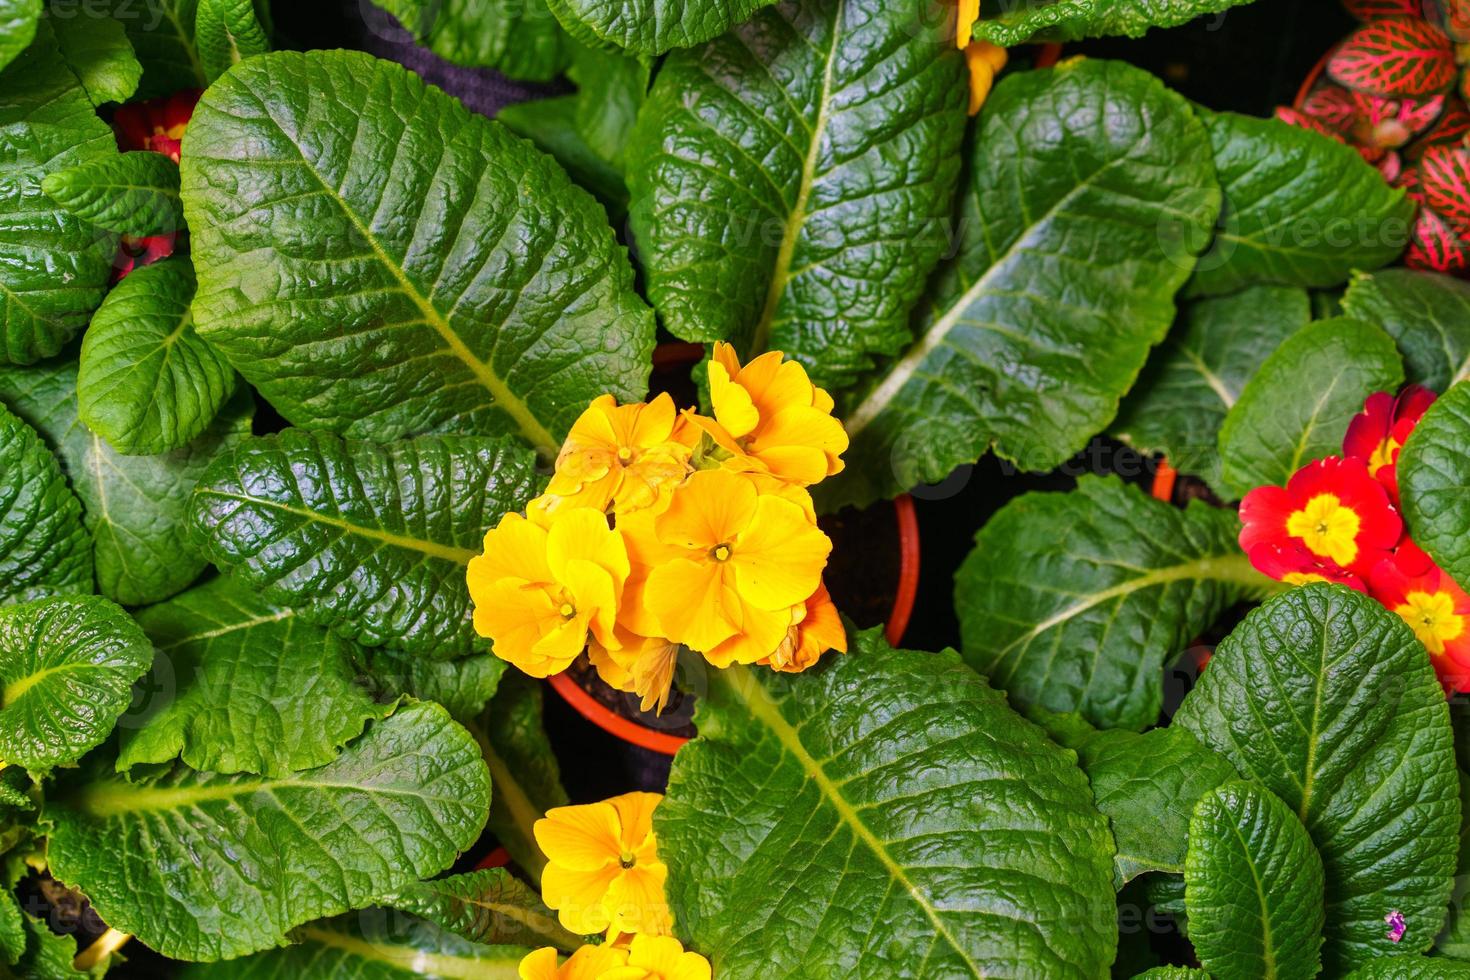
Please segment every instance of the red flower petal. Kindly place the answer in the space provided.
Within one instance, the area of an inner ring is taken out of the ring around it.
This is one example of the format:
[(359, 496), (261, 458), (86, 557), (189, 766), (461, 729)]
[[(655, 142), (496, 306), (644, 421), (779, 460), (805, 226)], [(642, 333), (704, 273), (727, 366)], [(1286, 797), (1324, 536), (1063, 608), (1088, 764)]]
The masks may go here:
[(1357, 576), (1319, 560), (1303, 547), (1295, 542), (1284, 545), (1278, 544), (1262, 544), (1248, 552), (1248, 558), (1255, 569), (1275, 580), (1297, 585), (1320, 581), (1330, 582), (1347, 586), (1357, 591), (1368, 592), (1365, 583)]
[[(1420, 549), (1407, 540), (1395, 554), (1379, 563), (1370, 576), (1370, 593), (1387, 608), (1402, 615), (1430, 651), (1430, 658), (1442, 682), (1456, 690), (1470, 690), (1470, 596)], [(1425, 609), (1424, 596), (1438, 596), (1441, 604), (1437, 609), (1430, 603), (1427, 621), (1417, 619)], [(1447, 614), (1461, 618), (1458, 627), (1443, 620)]]
[(1382, 96), (1428, 96), (1447, 90), (1455, 80), (1456, 68), (1452, 43), (1442, 30), (1422, 19), (1401, 16), (1382, 19), (1361, 27), (1346, 39), (1329, 60), (1327, 74), (1335, 81), (1350, 88)]
[(1384, 440), (1388, 438), (1394, 419), (1395, 396), (1387, 392), (1376, 392), (1366, 399), (1363, 411), (1354, 417), (1349, 424), (1343, 443), (1343, 452), (1346, 457), (1359, 459), (1368, 462)]

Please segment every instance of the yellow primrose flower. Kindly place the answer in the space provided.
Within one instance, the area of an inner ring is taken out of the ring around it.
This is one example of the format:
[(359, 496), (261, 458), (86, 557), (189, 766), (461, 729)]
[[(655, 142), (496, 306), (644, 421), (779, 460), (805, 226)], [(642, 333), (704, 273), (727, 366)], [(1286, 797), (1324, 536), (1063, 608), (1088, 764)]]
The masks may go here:
[(652, 825), (653, 810), (662, 799), (661, 794), (633, 792), (593, 804), (553, 808), (532, 827), (538, 845), (549, 861), (542, 878), (543, 901), (558, 912), (559, 922), (570, 931), (581, 934), (628, 932), (663, 936), (672, 930), (672, 919), (663, 893), (668, 868), (658, 859)]
[(588, 647), (589, 660), (604, 682), (618, 690), (635, 693), (641, 698), (640, 709), (661, 714), (667, 704), (676, 671), (681, 645), (662, 637), (645, 637), (619, 629), (620, 650), (607, 650), (594, 641)]
[(971, 44), (973, 25), (979, 19), (981, 0), (959, 0), (958, 4), (956, 38), (957, 49), (964, 50)]
[(567, 668), (587, 644), (589, 632), (604, 646), (617, 648), (615, 629), (618, 605), (629, 573), (628, 556), (621, 536), (611, 529), (601, 511), (580, 508), (561, 511), (553, 516), (549, 530), (517, 514), (507, 514), (484, 538), (484, 553), (470, 561), (466, 578), (474, 606), (473, 622), (478, 634), (492, 639), (494, 653), (532, 676), (544, 677)]
[(848, 448), (848, 437), (840, 421), (832, 416), (833, 401), (825, 391), (812, 383), (800, 362), (784, 360), (782, 353), (774, 351), (761, 355), (742, 368), (732, 346), (716, 342), (708, 369), (711, 402), (715, 413), (714, 421), (690, 415), (725, 450), (737, 455), (733, 468), (753, 467), (800, 486), (809, 486), (844, 469), (840, 456)]
[(697, 953), (686, 951), (676, 938), (635, 935), (626, 949), (616, 946), (583, 946), (558, 968), (556, 949), (549, 947), (537, 950), (523, 959), (520, 966), (520, 980), (711, 980), (712, 972), (709, 961)]
[(839, 614), (824, 584), (820, 584), (813, 595), (806, 600), (801, 609), (799, 621), (791, 627), (775, 652), (761, 662), (779, 671), (793, 673), (801, 672), (815, 664), (826, 651), (834, 649), (842, 653), (847, 653), (847, 636)]
[(968, 67), (969, 93), (968, 115), (975, 116), (987, 98), (996, 77), (1007, 63), (1008, 55), (1005, 48), (982, 40), (962, 45)]

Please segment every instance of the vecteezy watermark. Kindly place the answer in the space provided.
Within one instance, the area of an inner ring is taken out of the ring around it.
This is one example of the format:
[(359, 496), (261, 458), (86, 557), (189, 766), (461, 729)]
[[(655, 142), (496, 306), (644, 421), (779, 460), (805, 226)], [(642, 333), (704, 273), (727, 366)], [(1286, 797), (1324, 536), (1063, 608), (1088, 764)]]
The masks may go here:
[(51, 0), (44, 10), (44, 15), (60, 20), (85, 19), (99, 20), (110, 19), (119, 21), (128, 26), (150, 32), (159, 28), (168, 12), (163, 0)]

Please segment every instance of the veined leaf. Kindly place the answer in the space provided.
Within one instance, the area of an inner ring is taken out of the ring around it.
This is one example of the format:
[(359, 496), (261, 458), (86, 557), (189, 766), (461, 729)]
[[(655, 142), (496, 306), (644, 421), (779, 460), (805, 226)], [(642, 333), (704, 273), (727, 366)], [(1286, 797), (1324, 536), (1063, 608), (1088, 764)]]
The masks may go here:
[(592, 150), (621, 171), (624, 167), (626, 144), (647, 97), (652, 72), (649, 64), (634, 56), (602, 48), (594, 49), (575, 44), (567, 75), (577, 85), (576, 108), (576, 126), (582, 138)]
[(974, 25), (973, 38), (1011, 47), (1031, 40), (1066, 41), (1113, 35), (1140, 37), (1151, 28), (1177, 26), (1208, 14), (1215, 14), (1251, 0), (1097, 0), (1043, 0), (1037, 3), (1002, 4), (996, 16), (986, 15)]
[(1284, 485), (1295, 471), (1316, 459), (1340, 453), (1347, 426), (1372, 392), (1397, 390), (1403, 379), (1402, 361), (1391, 338), (1376, 326), (1346, 318), (1313, 321), (1287, 338), (1249, 380), (1220, 430), (1219, 439), (1223, 482), (1237, 498), (1262, 485)]
[(123, 102), (135, 93), (142, 75), (142, 70), (121, 23), (109, 17), (97, 15), (90, 10), (72, 10), (68, 15), (58, 9), (47, 19), (54, 31), (62, 57), (93, 103)]
[[(1462, 820), (1459, 837), (1457, 866), (1445, 926), (1434, 941), (1434, 953), (1459, 960), (1470, 960), (1470, 911), (1467, 907), (1467, 898), (1470, 894), (1470, 823), (1465, 822), (1465, 815), (1470, 814), (1470, 778), (1461, 767), (1458, 772), (1460, 805)], [(1452, 725), (1455, 730), (1458, 756), (1462, 753), (1461, 741), (1462, 727), (1453, 708)]]
[(0, 0), (0, 69), (3, 69), (30, 45), (36, 34), (37, 24), (42, 12), (43, 0)]
[(1431, 146), (1424, 154), (1419, 165), (1420, 187), (1425, 203), (1452, 223), (1464, 227), (1470, 220), (1470, 152), (1464, 146)]
[(1280, 343), (1312, 318), (1307, 291), (1295, 287), (1256, 286), (1228, 296), (1198, 300), (1184, 309), (1181, 320), (1151, 356), (1132, 391), (1123, 401), (1111, 430), (1119, 439), (1143, 453), (1162, 452), (1179, 471), (1201, 476), (1222, 499), (1231, 497), (1223, 482), (1218, 448), (1220, 427), (1245, 385)]
[(713, 39), (746, 20), (773, 0), (634, 0), (613, 4), (590, 0), (547, 0), (548, 6), (567, 31), (584, 44), (595, 46), (611, 44), (642, 56), (659, 55), (673, 48), (691, 47)]
[(1352, 318), (1378, 325), (1394, 338), (1404, 359), (1406, 380), (1441, 392), (1470, 377), (1470, 285), (1449, 276), (1403, 269), (1385, 269), (1355, 276), (1343, 298), (1343, 309)]
[[(976, 535), (976, 546), (955, 577), (955, 596), (965, 659), (1020, 705), (1036, 705), (1058, 712), (1077, 711), (1098, 727), (1142, 729), (1157, 722), (1163, 695), (1162, 666), (1232, 604), (1261, 594), (1272, 585), (1252, 569), (1236, 543), (1239, 525), (1235, 513), (1196, 502), (1181, 511), (1113, 478), (1085, 476), (1071, 493), (1028, 493), (1009, 502)], [(1058, 541), (1057, 528), (1068, 529)]]
[[(199, 105), (184, 139), (183, 186), (199, 288), (194, 305), (197, 328), (292, 423), (383, 441), (433, 429), (520, 434), (542, 452), (553, 453), (572, 422), (599, 393), (634, 401), (645, 395), (653, 335), (653, 315), (633, 291), (632, 269), (596, 201), (572, 184), (555, 162), (397, 65), (354, 52), (270, 53), (240, 64), (211, 87)], [(360, 138), (321, 139), (341, 129), (321, 113), (352, 121)]]
[(92, 543), (82, 523), (82, 507), (68, 486), (57, 461), (31, 427), (0, 404), (0, 490), (0, 604), (28, 600), (56, 592), (91, 593), (93, 584)]
[(483, 721), (483, 728), (471, 725), (481, 742), (484, 756), (497, 791), (491, 803), (489, 826), (518, 866), (537, 883), (547, 862), (534, 837), (533, 824), (552, 808), (567, 805), (569, 800), (561, 781), (559, 765), (547, 739), (543, 723), (542, 685), (515, 670), (505, 676)]
[(257, 15), (256, 0), (198, 0), (195, 24), (195, 43), (207, 74), (212, 82), (234, 65), (247, 58), (270, 51), (269, 34)]
[(72, 168), (46, 175), (41, 185), (49, 196), (78, 218), (110, 231), (135, 236), (159, 235), (176, 231), (183, 227), (182, 205), (179, 196), (179, 170), (172, 160), (160, 153), (138, 151), (94, 159)]
[(486, 869), (430, 881), (415, 882), (384, 900), (385, 905), (411, 913), (463, 938), (487, 945), (509, 944), (538, 948), (551, 945), (570, 953), (583, 944), (583, 939), (562, 927), (555, 913), (545, 906), (534, 892), (502, 868)]
[(629, 147), (630, 214), (651, 299), (666, 329), (687, 340), (728, 340), (748, 357), (775, 348), (802, 361), (817, 383), (843, 388), (875, 365), (875, 356), (899, 353), (911, 340), (909, 313), (922, 294), (929, 271), (944, 252), (966, 118), (963, 60), (953, 44), (951, 22), (924, 23), (925, 0), (786, 0), (706, 46), (672, 54), (660, 70)]
[(1205, 971), (1185, 967), (1165, 966), (1151, 968), (1134, 976), (1132, 980), (1211, 980), (1210, 974)]
[(569, 95), (516, 103), (502, 107), (495, 118), (513, 132), (529, 140), (540, 150), (556, 159), (574, 181), (594, 195), (604, 205), (612, 222), (619, 223), (627, 216), (628, 193), (621, 170), (607, 161), (587, 143), (579, 124), (580, 96)]
[[(1089, 59), (1003, 78), (984, 106), (961, 202), (958, 254), (941, 268), (918, 325), (918, 340), (906, 355), (886, 367), (845, 415), (852, 442), (845, 472), (823, 496), (824, 505), (864, 504), (947, 474), (990, 449), (1028, 469), (1047, 470), (1059, 464), (1111, 421), (1122, 396), (1174, 317), (1173, 295), (1194, 264), (1189, 242), (1202, 242), (1220, 204), (1205, 133), (1189, 106), (1151, 76), (1121, 63)], [(1105, 249), (1107, 263), (1093, 261)]]
[(1412, 431), (1399, 457), (1398, 474), (1404, 517), (1415, 542), (1458, 582), (1470, 584), (1470, 458), (1465, 452), (1470, 435), (1470, 383), (1459, 382), (1434, 403)]
[(144, 69), (136, 97), (145, 99), (169, 95), (179, 90), (202, 89), (210, 82), (195, 41), (198, 0), (105, 0), (114, 18), (121, 22)]
[(255, 405), (248, 389), (240, 389), (205, 432), (183, 449), (157, 456), (123, 456), (77, 418), (77, 363), (61, 358), (22, 369), (0, 367), (0, 400), (40, 431), (59, 457), (83, 506), (85, 523), (93, 538), (98, 592), (124, 605), (142, 605), (166, 599), (190, 585), (208, 563), (190, 543), (185, 521), (189, 494), (211, 459), (248, 435)]
[(1187, 291), (1195, 296), (1231, 293), (1257, 283), (1278, 283), (1307, 287), (1326, 287), (1344, 282), (1353, 271), (1376, 268), (1397, 258), (1407, 244), (1416, 208), (1403, 190), (1388, 186), (1376, 168), (1364, 161), (1354, 148), (1275, 119), (1257, 119), (1232, 113), (1209, 113), (1201, 110), (1212, 141), (1216, 168), (1224, 194), (1224, 207), (1213, 243), (1202, 256)]
[(421, 43), (446, 60), (461, 66), (494, 68), (511, 79), (539, 82), (551, 81), (567, 69), (572, 53), (573, 43), (542, 0), (375, 0), (374, 4), (391, 14)]
[[(1343, 587), (1314, 584), (1295, 589), (1258, 607), (1222, 642), (1196, 687), (1188, 694), (1174, 720), (1231, 760), (1242, 775), (1258, 782), (1279, 796), (1302, 820), (1321, 855), (1326, 877), (1326, 922), (1323, 964), (1327, 975), (1342, 975), (1380, 955), (1410, 956), (1428, 948), (1443, 922), (1454, 871), (1460, 821), (1451, 729), (1443, 694), (1424, 649), (1404, 621), (1374, 600)], [(1401, 910), (1409, 929), (1397, 945), (1387, 938), (1384, 915)]]
[(59, 935), (53, 932), (46, 921), (24, 914), (23, 924), (26, 934), (26, 952), (16, 967), (14, 975), (30, 980), (78, 980), (84, 978), (95, 980), (103, 976), (106, 970), (105, 964), (83, 973), (74, 970), (73, 963), (78, 953), (76, 937), (72, 935)]
[(7, 260), (0, 264), (0, 364), (28, 364), (57, 353), (85, 325), (107, 289), (116, 243), (116, 237), (88, 226), (54, 203), (40, 188), (44, 175), (116, 153), (113, 137), (63, 59), (48, 17), (38, 26), (35, 42), (0, 74), (0, 90), (6, 94), (0, 106), (0, 156), (4, 157), (7, 177), (0, 185), (0, 213), (5, 215), (0, 241)]
[(1394, 98), (1426, 96), (1445, 91), (1451, 86), (1457, 72), (1452, 42), (1442, 31), (1421, 16), (1386, 17), (1360, 27), (1335, 50), (1326, 67), (1327, 76), (1341, 84), (1370, 94)]
[(362, 907), (414, 880), (443, 870), (479, 836), (489, 801), (490, 783), (474, 740), (437, 705), (418, 702), (371, 726), (331, 764), (281, 778), (200, 773), (182, 766), (133, 782), (117, 776), (94, 773), (50, 795), (46, 815), (55, 824), (47, 843), (51, 872), (86, 893), (105, 921), (168, 956), (199, 960), (230, 958), (283, 943), (290, 928), (320, 917)]
[(0, 895), (0, 962), (6, 965), (15, 965), (25, 954), (28, 935), (23, 914), (15, 897), (11, 892), (7, 891)]
[(116, 767), (125, 774), (138, 764), (168, 763), (178, 757), (194, 769), (225, 774), (243, 772), (279, 777), (332, 762), (369, 722), (391, 713), (395, 703), (379, 703), (357, 682), (353, 656), (356, 644), (305, 621), (291, 610), (264, 601), (255, 591), (228, 578), (220, 578), (139, 613), (138, 621), (157, 650), (151, 690), (161, 700), (157, 711), (124, 732)]
[(798, 676), (741, 667), (715, 673), (697, 714), (700, 736), (676, 756), (667, 795), (654, 814), (660, 857), (669, 865), (667, 892), (677, 921), (723, 979), (821, 976), (836, 963), (849, 975), (1098, 977), (1107, 973), (1117, 937), (1109, 833), (1071, 756), (1006, 707), (1004, 698), (950, 653), (924, 653), (889, 649), (877, 629), (856, 635), (854, 651)]
[(487, 646), (475, 635), (464, 568), (481, 549), (484, 534), (504, 513), (521, 509), (538, 487), (534, 455), (508, 439), (470, 436), (429, 437), (382, 445), (343, 440), (328, 433), (288, 430), (276, 436), (248, 439), (222, 456), (203, 474), (187, 507), (195, 542), (215, 565), (233, 570), (270, 600), (298, 608), (311, 619), (367, 646), (388, 645), (434, 659), (450, 659)]
[(1372, 961), (1348, 976), (1347, 980), (1467, 980), (1470, 976), (1470, 964), (1439, 958), (1383, 957)]
[(1234, 780), (1205, 795), (1196, 806), (1190, 823), (1188, 855), (1184, 871), (1191, 940), (1202, 964), (1216, 980), (1312, 980), (1321, 968), (1324, 881), (1322, 861), (1296, 814), (1269, 791), (1253, 783)]
[(119, 716), (129, 707), (133, 683), (147, 671), (153, 656), (147, 638), (123, 610), (98, 596), (58, 596), (0, 609), (0, 760), (37, 772), (72, 763), (107, 738)]
[[(406, 694), (419, 700), (433, 700), (444, 706), (457, 721), (467, 723), (479, 716), (496, 692), (509, 663), (490, 653), (477, 653), (450, 661), (434, 661), (385, 647), (365, 648), (354, 644), (354, 658), (361, 675), (358, 680), (366, 683), (381, 698)], [(501, 793), (497, 779), (496, 801), (500, 801)]]

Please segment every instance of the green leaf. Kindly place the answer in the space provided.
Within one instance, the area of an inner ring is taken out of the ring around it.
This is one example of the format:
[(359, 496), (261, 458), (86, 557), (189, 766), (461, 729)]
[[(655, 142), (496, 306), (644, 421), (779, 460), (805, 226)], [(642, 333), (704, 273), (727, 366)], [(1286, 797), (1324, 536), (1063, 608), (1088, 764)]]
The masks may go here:
[(1404, 516), (1415, 543), (1428, 552), (1433, 559), (1458, 582), (1470, 584), (1470, 462), (1466, 450), (1470, 443), (1470, 383), (1460, 382), (1435, 401), (1414, 428), (1400, 454), (1397, 471)]
[(43, 0), (0, 0), (0, 69), (3, 69), (30, 45), (36, 34), (38, 20), (42, 14)]
[(937, 654), (890, 649), (877, 629), (857, 634), (853, 650), (799, 676), (741, 667), (714, 673), (697, 715), (700, 737), (680, 750), (654, 821), (675, 919), (697, 948), (709, 953), (720, 980), (819, 975), (832, 963), (851, 976), (1105, 976), (1117, 942), (1110, 835), (1070, 754), (1006, 707), (1004, 699), (949, 651)]
[(77, 362), (63, 358), (24, 369), (0, 368), (0, 400), (39, 430), (59, 457), (83, 505), (85, 523), (93, 538), (98, 592), (124, 605), (142, 605), (164, 600), (190, 585), (208, 564), (190, 542), (185, 519), (191, 490), (212, 459), (248, 436), (255, 404), (249, 390), (241, 387), (205, 432), (183, 449), (157, 456), (124, 456), (77, 418)]
[(419, 916), (446, 930), (471, 941), (489, 945), (508, 944), (535, 948), (553, 946), (570, 953), (583, 944), (583, 938), (568, 931), (560, 925), (555, 913), (545, 906), (534, 892), (502, 868), (486, 869), (430, 881), (415, 882), (384, 900), (384, 904)]
[(1113, 478), (1084, 476), (1071, 493), (1027, 493), (1008, 502), (976, 535), (976, 546), (956, 575), (955, 596), (965, 659), (1022, 707), (1035, 704), (1056, 712), (1078, 711), (1097, 727), (1142, 729), (1156, 723), (1163, 699), (1163, 662), (1179, 652), (1231, 604), (1260, 595), (1272, 584), (1253, 570), (1236, 543), (1239, 524), (1234, 513), (1196, 502), (1181, 511)]
[(270, 600), (300, 609), (309, 618), (367, 646), (387, 645), (433, 659), (450, 659), (489, 646), (475, 634), (465, 568), (482, 547), (484, 533), (506, 512), (520, 510), (539, 486), (534, 455), (508, 439), (473, 436), (428, 437), (381, 445), (344, 440), (328, 433), (288, 430), (275, 436), (247, 439), (224, 454), (203, 474), (187, 506), (195, 542), (216, 566), (231, 569)]
[(202, 89), (210, 82), (195, 41), (198, 0), (105, 0), (114, 18), (121, 22), (144, 69), (136, 97), (146, 99), (170, 95), (179, 90)]
[(533, 824), (552, 808), (570, 803), (561, 781), (559, 765), (547, 739), (543, 723), (542, 685), (514, 670), (505, 676), (484, 720), (482, 730), (472, 726), (479, 739), (497, 791), (491, 803), (489, 826), (518, 866), (538, 883), (547, 862), (534, 838)]
[(1321, 968), (1324, 876), (1321, 860), (1306, 831), (1294, 813), (1271, 792), (1253, 783), (1234, 781), (1221, 786), (1199, 800), (1190, 822), (1188, 854), (1184, 871), (1191, 941), (1203, 966), (1218, 980), (1312, 980)]
[[(654, 317), (634, 292), (632, 270), (600, 207), (546, 156), (398, 66), (355, 52), (269, 53), (237, 66), (207, 91), (186, 134), (182, 180), (199, 289), (194, 306), (197, 327), (290, 422), (383, 441), (433, 429), (493, 434), (516, 431), (548, 455), (591, 399), (607, 391), (628, 402), (646, 394)], [(321, 139), (342, 126), (359, 133), (356, 139)]]
[(373, 0), (374, 5), (392, 14), (419, 41), (443, 59), (462, 66), (493, 68), (511, 79), (545, 83), (559, 76), (568, 66), (573, 45), (557, 20), (553, 17), (544, 0)]
[[(449, 661), (433, 661), (384, 647), (366, 648), (353, 644), (353, 656), (362, 675), (358, 680), (365, 683), (382, 698), (406, 694), (419, 700), (433, 700), (444, 706), (457, 721), (468, 722), (480, 715), (497, 690), (508, 664), (491, 653), (480, 653)], [(497, 780), (497, 800), (500, 793)]]
[(1175, 27), (1206, 15), (1219, 13), (1249, 0), (1042, 0), (1036, 3), (1002, 4), (994, 17), (988, 11), (974, 26), (974, 38), (1009, 47), (1023, 43), (1033, 38), (1049, 41), (1068, 41), (1086, 38), (1116, 35), (1139, 37), (1154, 27)]
[(51, 931), (46, 922), (26, 914), (23, 919), (27, 942), (26, 954), (17, 965), (15, 974), (25, 980), (76, 980), (83, 977), (101, 977), (105, 971), (105, 965), (83, 974), (73, 969), (73, 962), (78, 953), (75, 935), (59, 935)]
[(575, 44), (567, 76), (577, 85), (576, 108), (576, 126), (582, 138), (593, 152), (623, 172), (625, 147), (645, 101), (650, 85), (651, 67), (642, 60), (606, 49), (592, 49)]
[(715, 38), (749, 18), (761, 8), (776, 0), (626, 0), (613, 4), (591, 0), (547, 0), (547, 5), (568, 32), (581, 42), (595, 47), (610, 44), (644, 56), (658, 55), (675, 48), (692, 47)]
[(1165, 966), (1155, 967), (1135, 975), (1133, 980), (1210, 980), (1210, 974), (1205, 971), (1185, 967)]
[(1350, 975), (1346, 980), (1463, 980), (1470, 977), (1470, 964), (1436, 958), (1383, 957), (1372, 961)]
[[(1326, 938), (1322, 956), (1327, 975), (1340, 975), (1380, 955), (1410, 955), (1428, 948), (1443, 921), (1455, 866), (1460, 817), (1451, 731), (1443, 693), (1423, 648), (1404, 621), (1371, 598), (1345, 588), (1318, 584), (1295, 589), (1254, 610), (1223, 642), (1173, 720), (1230, 759), (1241, 774), (1264, 785), (1290, 806), (1304, 823), (1322, 857), (1326, 878)], [(1384, 916), (1396, 908), (1404, 914), (1409, 929), (1398, 945), (1387, 939)]]
[(136, 781), (97, 772), (47, 799), (47, 818), (55, 823), (47, 847), (52, 874), (84, 891), (105, 921), (169, 957), (204, 960), (228, 958), (281, 944), (292, 926), (370, 904), (379, 896), (444, 869), (479, 836), (489, 803), (490, 783), (474, 740), (437, 705), (418, 702), (377, 723), (329, 765), (280, 778), (199, 773), (182, 766)]
[(0, 604), (28, 600), (54, 592), (92, 592), (93, 579), (91, 541), (83, 525), (81, 505), (67, 485), (57, 461), (30, 426), (0, 405), (0, 492)]
[(909, 314), (923, 293), (927, 275), (948, 247), (947, 232), (966, 121), (964, 71), (947, 19), (924, 23), (924, 0), (795, 0), (765, 9), (748, 23), (705, 46), (671, 55), (660, 70), (629, 147), (630, 216), (651, 299), (665, 328), (685, 340), (729, 340), (744, 357), (777, 348), (802, 361), (817, 384), (842, 388), (876, 365), (875, 356), (898, 354), (912, 339)]
[(1122, 63), (1091, 59), (1068, 62), (1054, 69), (1009, 75), (990, 94), (973, 141), (955, 257), (941, 267), (918, 321), (919, 339), (906, 355), (885, 368), (845, 415), (852, 442), (845, 472), (823, 496), (826, 506), (867, 503), (946, 476), (953, 467), (977, 460), (988, 448), (1030, 470), (1049, 470), (1064, 461), (1111, 421), (1121, 398), (1174, 318), (1173, 294), (1194, 265), (1188, 242), (1201, 241), (1220, 204), (1205, 132), (1189, 106), (1150, 75)]
[[(1459, 836), (1457, 866), (1445, 926), (1434, 941), (1434, 953), (1460, 960), (1470, 960), (1470, 917), (1467, 913), (1467, 897), (1470, 893), (1470, 821), (1466, 821), (1465, 816), (1470, 813), (1470, 777), (1462, 768), (1458, 770), (1460, 808), (1462, 822)], [(1457, 737), (1460, 726), (1455, 725)]]
[(356, 680), (353, 642), (308, 623), (291, 610), (266, 603), (255, 590), (222, 577), (139, 613), (138, 621), (157, 650), (152, 689), (161, 702), (159, 710), (124, 732), (117, 767), (126, 774), (138, 764), (167, 763), (178, 757), (194, 769), (220, 773), (248, 772), (277, 777), (327, 764), (372, 721), (390, 714), (395, 704), (378, 704)]
[(94, 159), (75, 167), (47, 175), (41, 185), (50, 197), (80, 219), (113, 232), (136, 236), (161, 235), (183, 228), (182, 206), (179, 195), (179, 170), (172, 160), (160, 153), (138, 151)]
[(62, 59), (49, 17), (39, 24), (35, 42), (0, 74), (0, 157), (5, 160), (6, 179), (0, 183), (0, 210), (6, 217), (0, 239), (6, 258), (0, 265), (0, 364), (27, 364), (55, 354), (84, 326), (103, 297), (111, 274), (117, 239), (73, 217), (40, 189), (43, 176), (92, 160), (116, 155), (113, 136)]
[(256, 0), (198, 0), (195, 27), (195, 42), (207, 74), (212, 82), (234, 65), (247, 58), (270, 51), (270, 40), (266, 29), (261, 23), (256, 10)]
[(1461, 381), (1470, 379), (1470, 285), (1446, 275), (1402, 269), (1383, 269), (1376, 272), (1356, 274), (1343, 299), (1344, 311), (1353, 318), (1381, 326), (1397, 343), (1404, 357), (1407, 380), (1441, 392)]
[(24, 917), (14, 894), (7, 889), (0, 896), (0, 961), (7, 965), (15, 965), (25, 953), (28, 935)]
[(1308, 287), (1330, 286), (1346, 281), (1352, 271), (1375, 268), (1396, 259), (1407, 243), (1416, 205), (1400, 189), (1391, 187), (1353, 148), (1318, 134), (1274, 119), (1257, 119), (1230, 113), (1203, 112), (1214, 150), (1215, 165), (1226, 200), (1213, 246), (1203, 254), (1187, 290), (1192, 294), (1225, 294), (1256, 283), (1278, 283)]
[(1236, 498), (1261, 485), (1284, 485), (1295, 471), (1318, 458), (1339, 454), (1350, 419), (1362, 410), (1365, 399), (1376, 391), (1396, 391), (1404, 379), (1401, 360), (1391, 338), (1376, 326), (1345, 318), (1316, 321), (1290, 335), (1249, 379), (1219, 432), (1223, 482)]
[(513, 132), (532, 141), (538, 149), (554, 158), (577, 184), (592, 193), (604, 205), (612, 222), (621, 223), (627, 212), (628, 194), (621, 170), (606, 160), (587, 143), (579, 122), (581, 111), (581, 96), (571, 95), (516, 103), (502, 107), (495, 119)]
[(68, 5), (58, 5), (51, 10), (48, 20), (54, 30), (61, 55), (84, 89), (89, 99), (96, 105), (110, 102), (119, 103), (128, 100), (137, 90), (143, 71), (121, 23), (109, 17), (96, 15), (90, 8)]
[(0, 760), (37, 772), (72, 763), (108, 737), (116, 721), (130, 705), (132, 684), (148, 670), (153, 653), (147, 638), (126, 613), (108, 600), (95, 596), (58, 596), (0, 609)]
[(1248, 380), (1285, 338), (1311, 320), (1308, 293), (1296, 287), (1256, 286), (1228, 296), (1199, 300), (1186, 307), (1178, 324), (1151, 357), (1130, 394), (1124, 400), (1110, 431), (1119, 439), (1143, 453), (1161, 452), (1176, 469), (1202, 477), (1219, 496), (1228, 500), (1230, 494), (1223, 484), (1218, 446), (1220, 428)]

